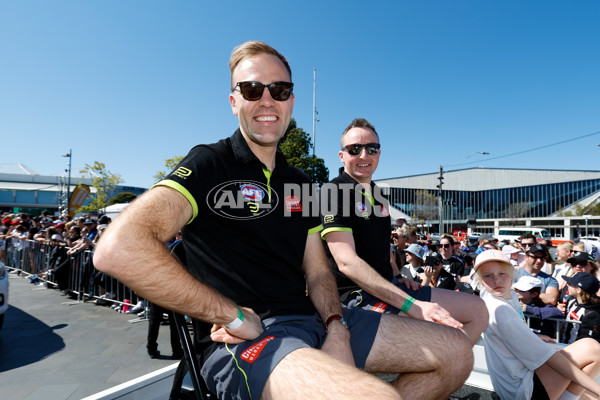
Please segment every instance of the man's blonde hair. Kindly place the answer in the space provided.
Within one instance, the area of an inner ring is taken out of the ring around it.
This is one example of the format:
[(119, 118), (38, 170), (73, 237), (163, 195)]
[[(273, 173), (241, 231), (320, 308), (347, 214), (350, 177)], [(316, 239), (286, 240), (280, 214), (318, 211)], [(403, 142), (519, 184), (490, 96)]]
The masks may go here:
[(229, 61), (229, 65), (232, 82), (232, 90), (237, 82), (233, 82), (233, 72), (242, 61), (247, 58), (264, 54), (272, 55), (280, 59), (289, 73), (291, 82), (292, 77), (292, 73), (288, 62), (285, 57), (272, 47), (261, 41), (248, 41), (234, 48)]

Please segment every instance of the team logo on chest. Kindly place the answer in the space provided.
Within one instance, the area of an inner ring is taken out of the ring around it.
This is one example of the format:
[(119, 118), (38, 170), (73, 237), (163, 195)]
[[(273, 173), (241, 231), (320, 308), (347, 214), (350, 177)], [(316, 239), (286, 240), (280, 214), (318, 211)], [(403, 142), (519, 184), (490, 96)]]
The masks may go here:
[(245, 198), (251, 201), (259, 201), (263, 199), (264, 197), (264, 192), (261, 188), (251, 184), (244, 184), (240, 186), (240, 189), (244, 197)]
[(260, 182), (252, 181), (228, 181), (213, 188), (206, 197), (208, 207), (217, 214), (225, 218), (241, 220), (253, 219), (265, 216), (272, 212), (277, 207), (278, 201), (278, 196), (276, 192)]

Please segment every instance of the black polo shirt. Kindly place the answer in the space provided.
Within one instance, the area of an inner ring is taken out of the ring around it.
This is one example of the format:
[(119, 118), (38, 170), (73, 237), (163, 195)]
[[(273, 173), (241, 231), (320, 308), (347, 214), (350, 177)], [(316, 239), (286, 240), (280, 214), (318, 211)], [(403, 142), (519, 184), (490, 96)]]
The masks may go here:
[[(340, 175), (321, 188), (321, 220), (323, 227), (321, 235), (324, 239), (328, 232), (339, 231), (351, 232), (353, 236), (357, 255), (366, 262), (387, 280), (391, 281), (393, 277), (392, 268), (390, 262), (390, 248), (391, 220), (389, 214), (389, 205), (378, 186), (371, 182), (371, 195), (364, 192), (358, 182), (340, 168)], [(325, 246), (335, 274), (339, 291), (343, 292), (350, 289), (358, 288), (357, 284), (340, 272), (327, 246)]]
[(307, 216), (311, 203), (317, 203), (318, 198), (310, 197), (309, 192), (312, 188), (309, 177), (288, 164), (280, 151), (276, 156), (276, 167), (271, 173), (252, 152), (238, 129), (233, 136), (213, 144), (196, 146), (166, 178), (157, 184), (171, 187), (185, 196), (193, 207), (194, 215), (182, 231), (189, 269), (192, 274), (242, 306), (250, 307), (262, 317), (277, 315), (311, 314), (316, 311), (306, 293), (306, 281), (301, 267), (308, 234), (320, 230), (317, 212), (313, 217)]

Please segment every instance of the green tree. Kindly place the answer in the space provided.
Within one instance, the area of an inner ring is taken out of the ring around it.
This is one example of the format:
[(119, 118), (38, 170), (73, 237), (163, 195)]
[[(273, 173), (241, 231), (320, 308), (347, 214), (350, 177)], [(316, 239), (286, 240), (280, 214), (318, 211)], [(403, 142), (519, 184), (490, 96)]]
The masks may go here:
[(114, 204), (129, 203), (133, 201), (133, 200), (138, 196), (133, 193), (129, 192), (122, 192), (117, 194), (110, 199), (108, 203), (109, 206)]
[(159, 171), (157, 174), (153, 175), (157, 182), (165, 178), (167, 174), (173, 170), (179, 163), (184, 157), (182, 156), (176, 156), (176, 157), (165, 159), (164, 165), (167, 169), (163, 171)]
[(415, 220), (424, 222), (428, 220), (432, 220), (438, 217), (439, 197), (431, 193), (427, 190), (417, 190), (415, 193), (414, 207), (413, 209), (412, 218)]
[(279, 147), (289, 164), (296, 167), (307, 174), (311, 178), (312, 182), (321, 185), (329, 181), (329, 172), (325, 164), (323, 159), (310, 154), (312, 147), (311, 140), (309, 134), (301, 128), (296, 127), (296, 122), (293, 118), (285, 134), (279, 143)]
[(92, 186), (96, 189), (96, 193), (90, 193), (91, 199), (90, 205), (81, 207), (78, 211), (86, 213), (93, 212), (98, 212), (108, 205), (108, 199), (112, 194), (117, 185), (123, 182), (121, 176), (113, 173), (106, 168), (105, 164), (95, 161), (93, 165), (85, 164), (85, 168), (79, 171), (81, 173), (88, 176), (92, 182)]

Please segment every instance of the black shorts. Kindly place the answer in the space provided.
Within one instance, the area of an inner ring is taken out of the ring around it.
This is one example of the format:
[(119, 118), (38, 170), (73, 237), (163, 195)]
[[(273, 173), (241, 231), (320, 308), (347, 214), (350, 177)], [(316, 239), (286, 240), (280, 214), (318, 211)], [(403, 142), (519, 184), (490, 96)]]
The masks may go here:
[[(360, 289), (358, 289), (347, 293), (341, 296), (342, 304), (349, 307), (358, 307), (366, 310), (379, 312), (382, 313), (388, 313), (399, 314), (401, 311), (397, 308), (384, 302), (378, 298)], [(420, 301), (431, 302), (431, 286), (424, 286), (417, 290), (407, 289), (405, 285), (396, 278), (391, 282), (410, 296)]]
[(533, 378), (534, 385), (531, 400), (549, 400), (549, 397), (545, 388), (543, 384), (535, 372)]
[[(295, 315), (293, 316), (277, 316), (263, 320), (264, 333), (254, 340), (235, 345), (219, 345), (203, 364), (201, 373), (208, 387), (220, 399), (259, 399), (270, 373), (282, 359), (290, 353), (298, 349), (307, 347), (320, 349), (326, 337), (322, 320), (318, 315)], [(364, 368), (378, 329), (381, 315), (356, 308), (344, 308), (344, 316), (351, 334), (351, 346), (357, 368)]]

